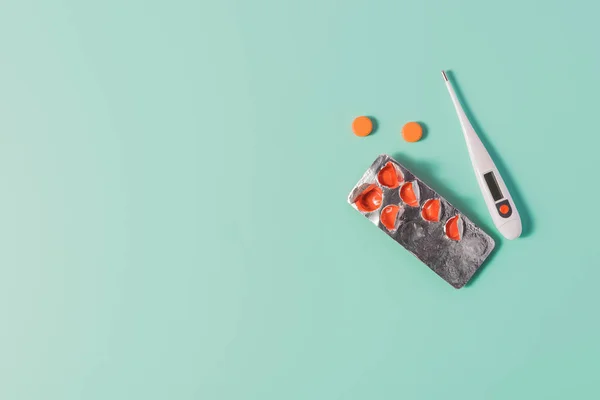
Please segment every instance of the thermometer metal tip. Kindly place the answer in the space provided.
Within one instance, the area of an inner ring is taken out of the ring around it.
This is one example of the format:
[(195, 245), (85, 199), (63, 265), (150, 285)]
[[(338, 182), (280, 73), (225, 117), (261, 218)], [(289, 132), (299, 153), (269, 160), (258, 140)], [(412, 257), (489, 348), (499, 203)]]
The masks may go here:
[(448, 82), (448, 79), (446, 74), (444, 70), (441, 71), (443, 77), (446, 82)]

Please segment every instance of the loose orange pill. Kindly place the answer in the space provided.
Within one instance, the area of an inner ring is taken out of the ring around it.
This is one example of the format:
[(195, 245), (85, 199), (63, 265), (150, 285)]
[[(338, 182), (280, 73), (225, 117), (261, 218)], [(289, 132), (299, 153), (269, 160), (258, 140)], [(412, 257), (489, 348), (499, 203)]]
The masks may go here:
[(416, 142), (420, 140), (422, 136), (423, 130), (421, 126), (418, 122), (408, 122), (403, 126), (402, 131), (402, 135), (404, 139), (408, 142)]
[(368, 135), (372, 132), (373, 128), (373, 124), (370, 118), (366, 116), (360, 116), (355, 118), (352, 124), (352, 129), (356, 136), (364, 137)]

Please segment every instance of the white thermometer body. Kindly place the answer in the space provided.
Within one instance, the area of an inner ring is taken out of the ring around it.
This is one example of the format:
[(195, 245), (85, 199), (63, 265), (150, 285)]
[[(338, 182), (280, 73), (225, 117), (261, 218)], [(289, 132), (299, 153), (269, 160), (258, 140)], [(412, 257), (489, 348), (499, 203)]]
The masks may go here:
[(463, 110), (454, 90), (444, 71), (442, 71), (445, 82), (459, 119), (467, 145), (468, 150), (476, 176), (479, 185), (488, 209), (492, 217), (494, 224), (504, 237), (511, 240), (520, 236), (522, 231), (522, 226), (519, 214), (515, 206), (512, 198), (506, 186), (495, 165), (480, 139), (476, 133)]

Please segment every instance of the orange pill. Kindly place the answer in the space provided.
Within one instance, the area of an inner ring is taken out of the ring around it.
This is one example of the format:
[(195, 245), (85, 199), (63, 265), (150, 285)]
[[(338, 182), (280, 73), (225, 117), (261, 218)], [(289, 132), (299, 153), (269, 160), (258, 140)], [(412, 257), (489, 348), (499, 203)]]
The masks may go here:
[(370, 118), (366, 116), (360, 116), (355, 118), (352, 124), (352, 129), (355, 135), (361, 137), (368, 136), (372, 132), (373, 128), (373, 124)]
[(408, 122), (403, 126), (402, 131), (402, 135), (404, 139), (408, 142), (415, 142), (419, 141), (422, 137), (423, 130), (421, 126), (418, 122)]
[(379, 183), (384, 186), (390, 188), (394, 188), (398, 187), (400, 183), (402, 183), (404, 179), (400, 170), (395, 167), (393, 163), (389, 162), (379, 171), (377, 176)]
[(383, 225), (390, 231), (394, 231), (397, 229), (398, 219), (398, 215), (401, 208), (397, 205), (387, 205), (382, 211), (380, 216), (380, 220)]
[(420, 194), (417, 182), (405, 182), (400, 188), (399, 194), (402, 201), (411, 207), (418, 207)]
[(360, 212), (371, 212), (377, 210), (381, 205), (383, 196), (381, 188), (373, 184), (371, 184), (362, 192), (356, 200), (355, 203)]
[(422, 217), (427, 221), (432, 222), (438, 222), (440, 219), (441, 210), (440, 203), (440, 199), (430, 199), (425, 202), (422, 208), (421, 213)]
[(459, 241), (462, 237), (463, 233), (462, 224), (460, 218), (461, 217), (457, 215), (447, 220), (445, 227), (445, 233), (447, 237), (455, 241)]

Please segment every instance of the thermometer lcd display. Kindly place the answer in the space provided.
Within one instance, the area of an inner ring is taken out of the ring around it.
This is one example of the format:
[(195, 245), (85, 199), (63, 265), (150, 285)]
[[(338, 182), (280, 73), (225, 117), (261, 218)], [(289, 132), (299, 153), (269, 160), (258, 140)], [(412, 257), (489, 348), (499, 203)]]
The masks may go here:
[(487, 172), (489, 173), (484, 174), (484, 178), (492, 196), (494, 200), (494, 201), (498, 201), (502, 199), (503, 197), (502, 192), (501, 192), (494, 175), (493, 172)]

